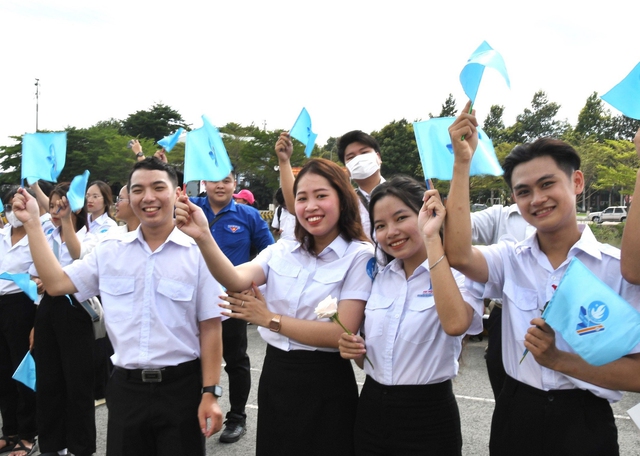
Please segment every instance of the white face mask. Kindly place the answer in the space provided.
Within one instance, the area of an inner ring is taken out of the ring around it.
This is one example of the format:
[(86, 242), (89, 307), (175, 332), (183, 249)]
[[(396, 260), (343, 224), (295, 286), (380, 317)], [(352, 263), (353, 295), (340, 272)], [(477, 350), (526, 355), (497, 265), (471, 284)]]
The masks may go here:
[(13, 227), (17, 228), (23, 226), (22, 222), (18, 220), (13, 211), (9, 212), (6, 212), (5, 215), (9, 224)]
[(376, 173), (380, 169), (380, 165), (377, 153), (373, 152), (362, 154), (355, 157), (346, 164), (346, 166), (349, 171), (352, 178), (356, 180), (366, 179)]

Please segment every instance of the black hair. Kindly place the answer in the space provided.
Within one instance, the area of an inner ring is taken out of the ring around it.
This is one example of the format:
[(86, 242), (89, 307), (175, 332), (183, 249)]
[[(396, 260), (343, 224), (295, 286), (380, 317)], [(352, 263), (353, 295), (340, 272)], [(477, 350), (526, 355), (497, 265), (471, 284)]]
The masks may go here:
[(178, 185), (178, 179), (176, 171), (174, 167), (157, 159), (156, 157), (148, 157), (144, 159), (135, 163), (129, 175), (127, 186), (127, 190), (130, 191), (131, 183), (131, 178), (134, 172), (138, 170), (157, 170), (166, 172), (171, 182), (174, 186), (175, 189)]
[[(4, 205), (9, 204), (9, 202), (15, 195), (20, 187), (20, 185), (14, 184), (13, 183), (5, 192), (2, 198), (2, 202)], [(25, 189), (31, 196), (35, 198), (35, 194), (32, 189), (28, 188), (25, 187)]]
[(503, 176), (508, 186), (512, 191), (512, 175), (516, 166), (539, 157), (548, 156), (552, 158), (560, 169), (564, 171), (570, 179), (573, 172), (580, 169), (581, 160), (580, 157), (574, 148), (566, 142), (556, 139), (546, 137), (539, 139), (532, 143), (523, 144), (515, 147), (504, 160), (503, 166), (504, 174)]
[(356, 142), (372, 148), (380, 155), (380, 147), (378, 141), (372, 136), (360, 130), (355, 130), (347, 133), (342, 136), (338, 141), (338, 157), (341, 162), (345, 165), (345, 160), (344, 160), (346, 148), (351, 144)]
[[(424, 182), (418, 181), (410, 176), (398, 175), (387, 181), (380, 184), (373, 190), (369, 203), (369, 216), (371, 228), (370, 237), (374, 239), (375, 226), (374, 221), (374, 208), (376, 203), (386, 196), (393, 196), (397, 198), (405, 204), (418, 215), (423, 205), (424, 192), (427, 190)], [(383, 251), (387, 264), (395, 258)], [(376, 251), (378, 248), (378, 244), (376, 240)]]
[(282, 188), (278, 188), (275, 193), (274, 198), (277, 203), (279, 206), (283, 206), (285, 203)]

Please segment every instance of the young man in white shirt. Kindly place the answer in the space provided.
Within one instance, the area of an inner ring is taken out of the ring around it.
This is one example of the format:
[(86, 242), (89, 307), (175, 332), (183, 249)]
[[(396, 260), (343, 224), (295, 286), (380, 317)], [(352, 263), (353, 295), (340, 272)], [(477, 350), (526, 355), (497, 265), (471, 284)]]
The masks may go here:
[[(640, 391), (640, 346), (636, 346), (629, 355), (602, 366), (589, 365), (540, 317), (545, 304), (551, 298), (571, 259), (576, 256), (595, 274), (636, 308), (640, 308), (640, 288), (625, 281), (620, 274), (619, 250), (598, 242), (586, 225), (577, 226), (575, 197), (583, 191), (584, 182), (579, 156), (571, 146), (561, 141), (547, 138), (516, 147), (504, 161), (504, 177), (525, 220), (536, 228), (536, 234), (519, 243), (503, 239), (495, 246), (472, 247), (469, 208), (469, 173), (471, 160), (478, 141), (476, 115), (469, 114), (470, 102), (449, 129), (455, 156), (454, 169), (448, 201), (445, 228), (445, 249), (451, 265), (472, 280), (484, 284), (484, 297), (503, 297), (503, 359), (507, 376), (503, 390), (497, 401), (492, 422), (490, 445), (490, 455), (511, 455), (618, 454), (617, 431), (609, 402), (616, 402), (623, 394), (617, 390)], [(520, 363), (525, 347), (531, 353)]]
[(375, 138), (359, 130), (354, 130), (343, 135), (338, 142), (338, 158), (346, 166), (353, 181), (357, 184), (356, 193), (358, 195), (360, 202), (359, 206), (362, 225), (366, 235), (371, 238), (371, 231), (368, 208), (371, 193), (376, 186), (385, 181), (380, 172), (381, 163), (380, 146)]
[(204, 440), (222, 427), (222, 415), (216, 399), (222, 394), (219, 385), (222, 347), (220, 310), (210, 298), (221, 294), (222, 288), (211, 276), (195, 242), (174, 227), (173, 212), (178, 190), (175, 169), (151, 157), (135, 164), (129, 179), (130, 205), (142, 224), (138, 229), (123, 236), (105, 240), (83, 259), (61, 269), (48, 245), (40, 227), (36, 201), (23, 190), (14, 198), (16, 216), (23, 222), (28, 234), (34, 262), (46, 291), (53, 296), (75, 293), (79, 301), (100, 294), (105, 313), (105, 323), (115, 351), (113, 359), (115, 369), (109, 383), (107, 402), (109, 413), (107, 456), (179, 454), (205, 455)]

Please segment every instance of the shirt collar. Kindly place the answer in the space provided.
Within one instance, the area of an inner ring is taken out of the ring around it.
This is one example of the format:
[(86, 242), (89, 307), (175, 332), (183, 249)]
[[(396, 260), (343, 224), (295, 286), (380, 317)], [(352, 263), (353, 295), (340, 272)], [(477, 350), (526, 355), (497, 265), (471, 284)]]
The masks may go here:
[[(175, 226), (169, 235), (162, 245), (164, 245), (170, 242), (186, 247), (188, 247), (191, 245), (195, 245), (195, 242), (192, 238), (181, 231)], [(135, 230), (127, 233), (123, 236), (119, 238), (119, 240), (126, 243), (130, 243), (136, 240), (141, 243), (146, 244), (143, 234), (141, 230), (141, 225)]]
[[(579, 224), (578, 229), (581, 233), (580, 239), (569, 249), (568, 257), (576, 256), (576, 251), (579, 250), (599, 260), (602, 256), (600, 246), (600, 242), (596, 239), (591, 230), (586, 224)], [(515, 250), (517, 255), (527, 250), (537, 252), (541, 252), (535, 231), (534, 233), (522, 241), (516, 244)]]
[[(358, 187), (358, 191), (360, 191), (367, 200), (370, 200), (370, 193), (368, 193), (364, 190), (362, 188)], [(385, 177), (380, 176), (380, 180), (379, 182), (374, 189), (378, 186), (387, 181), (383, 178)]]
[[(220, 213), (224, 213), (222, 212), (229, 211), (236, 212), (236, 204), (234, 199), (232, 198), (230, 202), (223, 208), (218, 212)], [(214, 215), (218, 215), (213, 210), (210, 204), (209, 200), (207, 196), (204, 197), (206, 206)]]
[[(350, 244), (339, 234), (318, 256), (319, 257), (326, 255), (329, 251), (333, 251), (341, 259), (345, 254)], [(302, 244), (298, 243), (298, 245), (292, 250), (294, 251), (298, 250), (302, 248)]]

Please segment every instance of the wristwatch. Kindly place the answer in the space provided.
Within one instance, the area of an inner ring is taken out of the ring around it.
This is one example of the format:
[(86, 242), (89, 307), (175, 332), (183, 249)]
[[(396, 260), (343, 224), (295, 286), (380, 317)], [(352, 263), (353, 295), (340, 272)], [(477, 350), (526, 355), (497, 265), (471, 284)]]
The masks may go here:
[(210, 393), (214, 395), (214, 396), (218, 398), (222, 396), (223, 392), (222, 387), (218, 385), (214, 385), (212, 386), (206, 386), (202, 388), (202, 394), (206, 393)]
[(139, 157), (144, 157), (144, 153), (141, 151), (137, 153), (136, 156)]
[(275, 315), (277, 316), (273, 317), (269, 323), (269, 329), (273, 332), (279, 332), (281, 328), (281, 315)]

